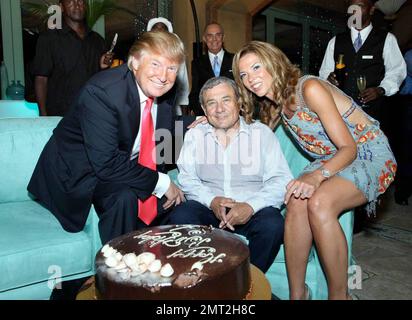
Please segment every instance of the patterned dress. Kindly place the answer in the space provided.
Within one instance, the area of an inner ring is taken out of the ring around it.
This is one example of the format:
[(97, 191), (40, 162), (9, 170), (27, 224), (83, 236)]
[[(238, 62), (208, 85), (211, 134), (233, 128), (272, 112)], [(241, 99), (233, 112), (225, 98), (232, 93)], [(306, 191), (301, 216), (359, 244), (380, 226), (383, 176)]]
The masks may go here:
[[(386, 137), (379, 127), (379, 122), (365, 113), (365, 115), (372, 123), (371, 125), (355, 124), (350, 123), (347, 118), (357, 109), (362, 110), (351, 97), (346, 95), (352, 102), (351, 106), (342, 116), (342, 117), (357, 145), (357, 158), (348, 166), (336, 174), (337, 175), (351, 181), (357, 188), (363, 192), (368, 201), (366, 208), (369, 215), (376, 213), (376, 204), (378, 196), (386, 191), (388, 187), (394, 180), (397, 164)], [(283, 122), (300, 146), (314, 161), (304, 168), (302, 174), (314, 171), (320, 167), (337, 153), (337, 147), (330, 140), (317, 114), (311, 111), (305, 103), (302, 92), (302, 85), (308, 79), (312, 78), (325, 81), (317, 77), (311, 76), (304, 76), (299, 79), (297, 90), (297, 109), (293, 116), (289, 119), (281, 112)]]

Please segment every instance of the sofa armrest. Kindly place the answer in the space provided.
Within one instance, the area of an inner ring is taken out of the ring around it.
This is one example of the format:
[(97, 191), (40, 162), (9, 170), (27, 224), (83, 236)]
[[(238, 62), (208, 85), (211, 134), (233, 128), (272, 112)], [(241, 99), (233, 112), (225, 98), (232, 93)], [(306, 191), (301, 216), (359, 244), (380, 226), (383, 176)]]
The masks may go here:
[(91, 241), (92, 249), (91, 256), (92, 254), (92, 261), (94, 261), (96, 255), (102, 246), (102, 244), (99, 233), (98, 227), (99, 219), (96, 212), (95, 211), (94, 207), (92, 206), (90, 210), (89, 215), (84, 228), (83, 230), (87, 235)]

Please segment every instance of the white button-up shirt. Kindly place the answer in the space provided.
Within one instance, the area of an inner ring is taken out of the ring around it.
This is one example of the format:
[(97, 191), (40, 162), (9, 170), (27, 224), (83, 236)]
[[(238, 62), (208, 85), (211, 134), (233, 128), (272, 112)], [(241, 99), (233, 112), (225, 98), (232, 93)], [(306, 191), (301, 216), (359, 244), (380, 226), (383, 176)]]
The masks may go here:
[[(379, 86), (383, 88), (386, 96), (390, 96), (398, 92), (399, 88), (406, 76), (406, 65), (398, 45), (396, 38), (393, 34), (388, 33), (384, 44), (383, 53), (383, 57), (385, 69), (385, 74)], [(331, 72), (335, 70), (334, 52), (336, 37), (333, 37), (328, 44), (322, 64), (319, 73), (319, 77), (326, 80)], [(372, 29), (372, 24), (371, 24), (360, 31), (362, 40), (364, 44)], [(350, 27), (352, 43), (355, 41), (358, 36), (359, 31), (352, 27)]]
[(215, 55), (216, 57), (217, 55), (220, 68), (221, 68), (224, 56), (224, 50), (222, 49), (216, 54), (214, 54), (209, 51), (208, 50), (208, 54), (212, 68), (213, 70), (214, 59)]
[(257, 121), (248, 125), (241, 116), (239, 132), (225, 148), (219, 142), (216, 137), (214, 128), (209, 124), (201, 124), (188, 131), (177, 163), (179, 170), (178, 181), (188, 200), (195, 200), (210, 208), (211, 202), (215, 197), (220, 196), (231, 198), (238, 202), (246, 202), (252, 207), (255, 213), (266, 207), (272, 206), (278, 208), (282, 207), (286, 190), (286, 186), (293, 178), (275, 135), (267, 126)]
[[(153, 192), (156, 197), (161, 198), (167, 191), (170, 185), (171, 181), (169, 175), (158, 172), (159, 176), (158, 181)], [(137, 161), (140, 149), (142, 132), (142, 121), (140, 121), (138, 133), (134, 143), (130, 159), (134, 161)], [(148, 98), (143, 92), (139, 86), (136, 81), (139, 94), (140, 102), (140, 119), (142, 119), (145, 106)], [(156, 129), (157, 109), (157, 99), (155, 99), (152, 106), (151, 112), (153, 123), (153, 128)]]

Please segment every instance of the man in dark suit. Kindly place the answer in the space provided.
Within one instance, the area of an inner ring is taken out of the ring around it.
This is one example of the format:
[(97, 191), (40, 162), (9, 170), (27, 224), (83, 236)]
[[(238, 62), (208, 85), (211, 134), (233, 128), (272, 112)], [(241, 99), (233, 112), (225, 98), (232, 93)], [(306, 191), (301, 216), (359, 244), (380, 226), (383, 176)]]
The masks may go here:
[[(66, 231), (77, 232), (83, 229), (92, 203), (100, 219), (99, 226), (100, 237), (103, 243), (123, 234), (146, 226), (160, 224), (167, 211), (184, 200), (183, 194), (166, 174), (159, 172), (164, 169), (164, 162), (157, 159), (161, 157), (159, 142), (163, 145), (168, 145), (167, 134), (174, 131), (173, 100), (166, 98), (165, 94), (173, 87), (178, 69), (184, 58), (184, 49), (182, 43), (177, 36), (171, 33), (146, 32), (130, 49), (127, 65), (101, 72), (92, 77), (82, 89), (72, 105), (68, 113), (61, 121), (43, 150), (28, 186), (28, 191), (56, 216)], [(159, 139), (159, 133), (163, 134), (164, 141), (154, 141)]]
[(196, 115), (204, 115), (203, 109), (200, 107), (199, 96), (200, 90), (208, 79), (219, 76), (224, 76), (233, 79), (232, 68), (233, 54), (227, 51), (223, 48), (224, 36), (224, 30), (220, 24), (214, 22), (207, 25), (204, 31), (203, 40), (207, 47), (207, 54), (203, 55), (199, 58), (193, 60), (191, 65), (192, 81), (192, 85), (191, 92), (189, 96), (189, 100), (190, 106)]

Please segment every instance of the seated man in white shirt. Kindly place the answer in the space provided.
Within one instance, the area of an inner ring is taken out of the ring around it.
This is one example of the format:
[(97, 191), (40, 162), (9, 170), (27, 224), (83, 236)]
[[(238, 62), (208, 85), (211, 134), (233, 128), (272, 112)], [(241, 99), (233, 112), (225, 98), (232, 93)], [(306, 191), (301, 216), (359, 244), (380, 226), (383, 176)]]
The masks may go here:
[(176, 207), (169, 217), (169, 224), (190, 224), (211, 225), (215, 227), (227, 228), (248, 238), (252, 263), (265, 273), (273, 262), (283, 241), (284, 219), (280, 212), (288, 182), (292, 179), (292, 175), (274, 133), (265, 125), (259, 122), (248, 123), (240, 114), (240, 102), (238, 89), (234, 81), (225, 77), (210, 78), (200, 90), (200, 102), (209, 123), (198, 125), (187, 133), (177, 164), (179, 169), (178, 181), (188, 201)]

